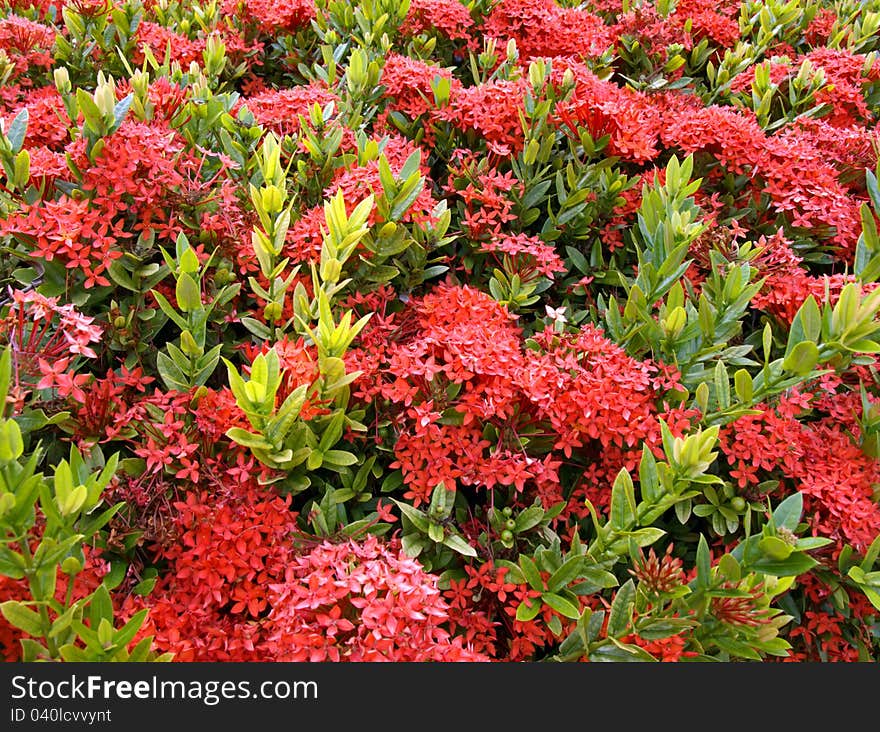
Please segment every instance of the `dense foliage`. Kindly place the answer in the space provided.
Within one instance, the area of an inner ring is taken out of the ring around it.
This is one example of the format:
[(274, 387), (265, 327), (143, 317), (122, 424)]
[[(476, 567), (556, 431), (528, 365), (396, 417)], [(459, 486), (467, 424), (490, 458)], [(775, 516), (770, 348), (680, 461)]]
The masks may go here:
[(605, 661), (628, 660), (877, 661), (880, 657), (880, 378), (880, 261), (877, 116), (880, 112), (880, 3), (876, 0), (468, 0), (128, 0), (0, 1), (0, 348), (0, 651), (8, 660), (347, 661)]

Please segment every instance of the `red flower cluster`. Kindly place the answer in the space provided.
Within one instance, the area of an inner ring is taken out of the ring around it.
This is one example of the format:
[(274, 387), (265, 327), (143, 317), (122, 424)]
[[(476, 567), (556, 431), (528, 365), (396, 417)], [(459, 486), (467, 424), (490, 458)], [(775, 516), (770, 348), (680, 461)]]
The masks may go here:
[(273, 649), (273, 659), (280, 661), (484, 661), (486, 657), (465, 647), (460, 638), (452, 638), (443, 626), (447, 619), (447, 608), (434, 579), (417, 562), (369, 537), (364, 543), (322, 544), (293, 560), (288, 566), (280, 583), (270, 586), (272, 610), (268, 618), (270, 628), (268, 641)]
[(525, 60), (541, 56), (598, 56), (612, 44), (612, 30), (605, 25), (600, 17), (586, 9), (561, 7), (552, 0), (501, 0), (487, 17), (483, 26), (483, 31), (487, 37), (497, 39), (501, 48), (511, 39), (515, 41), (521, 57)]
[[(180, 661), (532, 661), (566, 655), (583, 640), (577, 614), (595, 611), (589, 632), (609, 649), (675, 662), (700, 654), (774, 655), (774, 633), (792, 645), (787, 660), (857, 660), (878, 655), (877, 610), (846, 563), (862, 562), (880, 529), (876, 315), (853, 308), (811, 328), (791, 357), (805, 299), (835, 307), (848, 284), (859, 283), (863, 298), (876, 290), (879, 63), (876, 38), (849, 39), (840, 5), (818, 0), (765, 38), (737, 1), (680, 0), (676, 3), (412, 0), (405, 15), (338, 2), (230, 0), (200, 9), (149, 0), (141, 10), (101, 0), (59, 3), (0, 2), (0, 235), (5, 253), (0, 279), (15, 284), (0, 305), (0, 343), (12, 356), (8, 406), (25, 452), (46, 444), (39, 468), (47, 476), (70, 442), (96, 465), (118, 452), (121, 465), (104, 498), (125, 504), (96, 542), (73, 598), (94, 588), (109, 561), (131, 568), (112, 595), (122, 617), (149, 609), (141, 635)], [(765, 510), (798, 493), (804, 503), (795, 534), (827, 538), (781, 600), (743, 563), (736, 583), (730, 557), (710, 567), (712, 588), (699, 608), (680, 588), (693, 578), (700, 535), (722, 556), (768, 520)], [(647, 601), (623, 629), (607, 612), (630, 578)], [(348, 215), (372, 195), (364, 231), (347, 231), (345, 217), (325, 203), (339, 194)], [(1, 599), (28, 600), (28, 583), (1, 576)], [(13, 659), (20, 634), (0, 622), (0, 652)], [(270, 352), (282, 370), (271, 395), (263, 382)], [(654, 513), (646, 506), (674, 488), (685, 498)], [(799, 95), (805, 61), (816, 76), (811, 98)], [(758, 69), (773, 87), (763, 101), (753, 94)], [(713, 425), (721, 426), (717, 446), (694, 449)], [(147, 571), (158, 576), (152, 593), (134, 591)], [(286, 400), (303, 384), (309, 391), (295, 411)], [(800, 623), (777, 623), (779, 604)], [(801, 374), (817, 350), (825, 362)]]

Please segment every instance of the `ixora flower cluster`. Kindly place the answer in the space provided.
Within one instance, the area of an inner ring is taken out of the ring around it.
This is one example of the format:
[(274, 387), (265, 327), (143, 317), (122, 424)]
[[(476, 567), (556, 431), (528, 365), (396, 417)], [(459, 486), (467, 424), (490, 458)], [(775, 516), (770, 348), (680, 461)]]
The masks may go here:
[(880, 661), (880, 258), (877, 118), (880, 113), (879, 0), (468, 0), (60, 0), (4, 0), (0, 12), (0, 652), (8, 660), (341, 661)]

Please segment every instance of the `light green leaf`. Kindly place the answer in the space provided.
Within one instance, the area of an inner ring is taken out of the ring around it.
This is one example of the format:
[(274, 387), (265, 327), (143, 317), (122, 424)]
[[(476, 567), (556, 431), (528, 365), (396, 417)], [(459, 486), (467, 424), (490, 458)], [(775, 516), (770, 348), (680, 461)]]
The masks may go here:
[(450, 534), (444, 538), (442, 543), (460, 554), (467, 556), (476, 557), (477, 553), (475, 549), (460, 536), (456, 534)]
[(578, 607), (568, 600), (557, 594), (550, 592), (542, 593), (542, 599), (544, 603), (563, 616), (572, 620), (578, 620), (580, 613)]
[(0, 604), (0, 611), (6, 620), (15, 627), (36, 638), (42, 637), (44, 630), (43, 623), (38, 613), (28, 608), (21, 602), (10, 600)]

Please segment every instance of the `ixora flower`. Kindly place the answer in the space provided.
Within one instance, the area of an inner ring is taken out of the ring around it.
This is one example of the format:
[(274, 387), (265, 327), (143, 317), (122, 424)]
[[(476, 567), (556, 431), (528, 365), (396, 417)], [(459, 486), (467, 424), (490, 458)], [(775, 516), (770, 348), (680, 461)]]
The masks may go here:
[(425, 572), (417, 562), (380, 544), (373, 536), (361, 544), (350, 542), (335, 545), (325, 542), (292, 562), (285, 572), (284, 582), (272, 586), (269, 641), (279, 661), (472, 661), (489, 660), (483, 655), (467, 650), (458, 639), (451, 639), (443, 624), (447, 617), (446, 603), (436, 585), (436, 579)]
[(49, 360), (67, 356), (98, 357), (91, 344), (100, 342), (104, 328), (95, 323), (95, 318), (84, 315), (71, 304), (59, 304), (59, 298), (43, 296), (35, 290), (22, 291), (9, 289), (10, 302), (5, 321), (5, 336), (12, 345), (14, 353), (26, 362), (37, 356)]
[(23, 291), (9, 289), (10, 305), (3, 323), (4, 336), (11, 349), (16, 380), (20, 389), (55, 390), (60, 398), (71, 397), (80, 404), (85, 398), (83, 387), (91, 378), (88, 374), (75, 374), (74, 365), (80, 358), (96, 359), (97, 354), (92, 345), (101, 341), (103, 327), (94, 323), (94, 318), (83, 315), (72, 304), (60, 305), (58, 298), (45, 297), (34, 290)]
[(222, 0), (197, 4), (147, 0), (0, 1), (0, 249), (0, 648), (13, 661), (145, 661), (167, 652), (177, 661), (839, 661), (880, 660), (880, 493), (880, 94), (876, 18), (855, 0), (790, 2), (780, 15), (771, 0), (657, 1), (461, 0)]
[(566, 271), (565, 266), (553, 247), (546, 245), (538, 238), (521, 234), (516, 236), (496, 237), (480, 246), (485, 251), (507, 256), (510, 260), (510, 269), (521, 275), (523, 281), (531, 280), (534, 272), (552, 279), (555, 274)]

